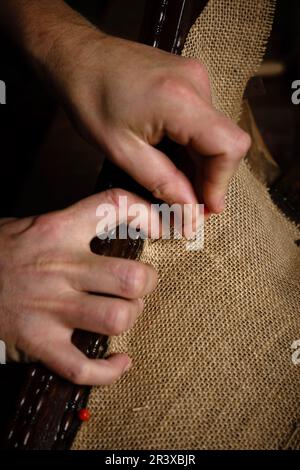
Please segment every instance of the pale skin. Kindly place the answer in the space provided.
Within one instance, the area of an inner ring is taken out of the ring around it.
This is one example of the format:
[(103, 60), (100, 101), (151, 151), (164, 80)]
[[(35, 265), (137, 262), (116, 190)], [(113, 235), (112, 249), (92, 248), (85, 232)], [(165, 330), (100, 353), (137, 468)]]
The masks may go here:
[[(224, 210), (226, 193), (231, 179), (250, 146), (250, 138), (237, 125), (215, 110), (212, 104), (209, 78), (205, 67), (197, 61), (174, 56), (142, 45), (109, 36), (98, 30), (60, 0), (0, 0), (0, 24), (23, 49), (39, 76), (51, 84), (79, 132), (96, 146), (105, 150), (109, 158), (160, 199), (170, 204), (197, 204), (200, 196), (210, 213), (220, 213)], [(142, 298), (156, 288), (157, 276), (152, 267), (137, 262), (100, 257), (90, 254), (89, 243), (95, 234), (95, 211), (100, 202), (112, 202), (116, 205), (118, 192), (113, 191), (94, 196), (64, 211), (22, 220), (1, 220), (0, 229), (0, 337), (75, 383), (96, 385), (113, 383), (131, 366), (130, 358), (123, 353), (104, 360), (88, 360), (71, 343), (71, 335), (74, 327), (110, 335), (120, 334), (132, 327), (143, 308)], [(187, 147), (202, 176), (197, 182), (192, 182), (176, 168), (169, 158), (154, 147), (164, 135)], [(127, 195), (132, 202), (137, 202), (135, 195)]]

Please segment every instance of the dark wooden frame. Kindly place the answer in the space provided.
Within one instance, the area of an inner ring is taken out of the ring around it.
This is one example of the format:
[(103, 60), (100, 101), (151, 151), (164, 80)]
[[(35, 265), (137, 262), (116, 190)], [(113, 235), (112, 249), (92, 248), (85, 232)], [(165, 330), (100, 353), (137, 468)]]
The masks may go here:
[[(43, 450), (66, 449), (70, 447), (81, 423), (78, 418), (78, 411), (87, 404), (90, 388), (72, 384), (46, 369), (42, 364), (29, 364), (26, 368), (13, 414), (3, 432), (0, 444), (2, 448), (15, 449), (38, 449)], [(141, 42), (175, 54), (180, 54), (190, 28), (206, 4), (208, 0), (147, 0), (144, 23), (143, 24)], [(142, 246), (142, 240), (117, 240), (107, 243), (94, 239), (91, 244), (92, 251), (102, 255), (123, 257), (130, 259), (138, 259)], [(107, 344), (107, 338), (94, 334), (78, 330), (73, 333), (73, 343), (85, 354), (91, 358), (102, 357), (106, 350)], [(139, 192), (140, 188), (128, 177), (107, 162), (96, 189), (98, 191), (111, 187), (121, 187)], [(170, 151), (176, 153), (176, 147), (173, 143)], [(165, 142), (167, 147), (171, 143)]]

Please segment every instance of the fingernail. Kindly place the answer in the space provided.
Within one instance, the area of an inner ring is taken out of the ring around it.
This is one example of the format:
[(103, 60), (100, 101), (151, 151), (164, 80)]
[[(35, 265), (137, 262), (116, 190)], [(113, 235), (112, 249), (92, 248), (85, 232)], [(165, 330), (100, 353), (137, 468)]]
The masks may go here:
[(127, 372), (132, 366), (132, 362), (130, 361), (124, 368), (123, 370), (123, 374)]
[(144, 302), (143, 298), (139, 298), (138, 300), (140, 309), (140, 314), (143, 310), (144, 308)]
[(193, 226), (189, 226), (185, 225), (184, 228), (184, 235), (187, 240), (192, 239), (195, 235), (195, 228), (194, 230)]
[(199, 204), (198, 203), (195, 207), (195, 218), (193, 223), (194, 235), (195, 235), (202, 226), (203, 222), (203, 215), (202, 206)]
[(205, 206), (204, 207), (204, 215), (205, 217), (209, 215), (210, 215), (210, 213), (209, 209)]
[(218, 211), (220, 212), (224, 211), (225, 207), (225, 196), (222, 196), (219, 201), (218, 205), (217, 206)]
[(201, 225), (202, 219), (202, 214), (201, 210), (200, 205), (196, 204), (186, 204), (184, 207), (184, 235), (186, 239), (193, 239), (195, 236), (197, 231)]
[(151, 267), (152, 273), (153, 274), (149, 273), (150, 275), (148, 276), (146, 288), (144, 292), (145, 295), (147, 295), (151, 293), (156, 289), (158, 280), (157, 274), (154, 270), (153, 272), (153, 267), (152, 267), (149, 265)]

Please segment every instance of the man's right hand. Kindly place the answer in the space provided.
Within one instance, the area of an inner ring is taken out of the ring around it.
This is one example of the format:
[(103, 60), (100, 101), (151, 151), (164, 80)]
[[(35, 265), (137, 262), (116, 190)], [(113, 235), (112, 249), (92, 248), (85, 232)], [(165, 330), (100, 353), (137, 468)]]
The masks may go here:
[(98, 385), (111, 384), (123, 374), (130, 366), (130, 358), (124, 354), (116, 354), (106, 359), (92, 360), (85, 357), (71, 342), (72, 331), (77, 328), (107, 335), (118, 335), (131, 328), (143, 308), (143, 297), (153, 291), (157, 282), (157, 275), (151, 266), (135, 261), (95, 255), (90, 250), (90, 241), (95, 237), (97, 224), (96, 211), (100, 204), (109, 204), (118, 210), (119, 196), (127, 196), (128, 205), (142, 202), (150, 213), (150, 206), (138, 197), (120, 190), (111, 190), (86, 199), (65, 210), (31, 218), (0, 221), (0, 338), (8, 344), (25, 353), (32, 359), (40, 361), (62, 376), (77, 384)]
[[(209, 77), (204, 65), (198, 61), (176, 56), (147, 46), (109, 36), (98, 30), (61, 0), (0, 0), (0, 22), (15, 38), (31, 59), (34, 66), (43, 79), (51, 83), (51, 88), (57, 90), (62, 102), (80, 133), (97, 147), (104, 149), (108, 157), (158, 198), (169, 204), (194, 204), (202, 201), (210, 213), (221, 213), (225, 206), (225, 199), (230, 181), (250, 146), (250, 137), (233, 122), (213, 107)], [(165, 135), (177, 143), (188, 148), (195, 167), (193, 182), (173, 164), (169, 157), (155, 147)]]

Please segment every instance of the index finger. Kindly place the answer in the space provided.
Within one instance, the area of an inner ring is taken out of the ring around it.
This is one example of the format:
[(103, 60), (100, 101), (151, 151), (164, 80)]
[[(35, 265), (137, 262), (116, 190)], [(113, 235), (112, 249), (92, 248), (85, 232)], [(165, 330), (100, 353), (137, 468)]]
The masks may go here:
[(246, 133), (233, 122), (212, 108), (203, 115), (203, 109), (199, 110), (198, 117), (192, 124), (192, 135), (190, 143), (190, 147), (194, 150), (193, 155), (197, 154), (198, 158), (194, 158), (194, 162), (200, 166), (202, 175), (201, 187), (201, 191), (204, 203), (208, 210), (213, 213), (220, 213), (224, 208), (226, 195), (230, 181), (237, 169), (242, 159), (246, 154), (251, 144), (250, 136)]

